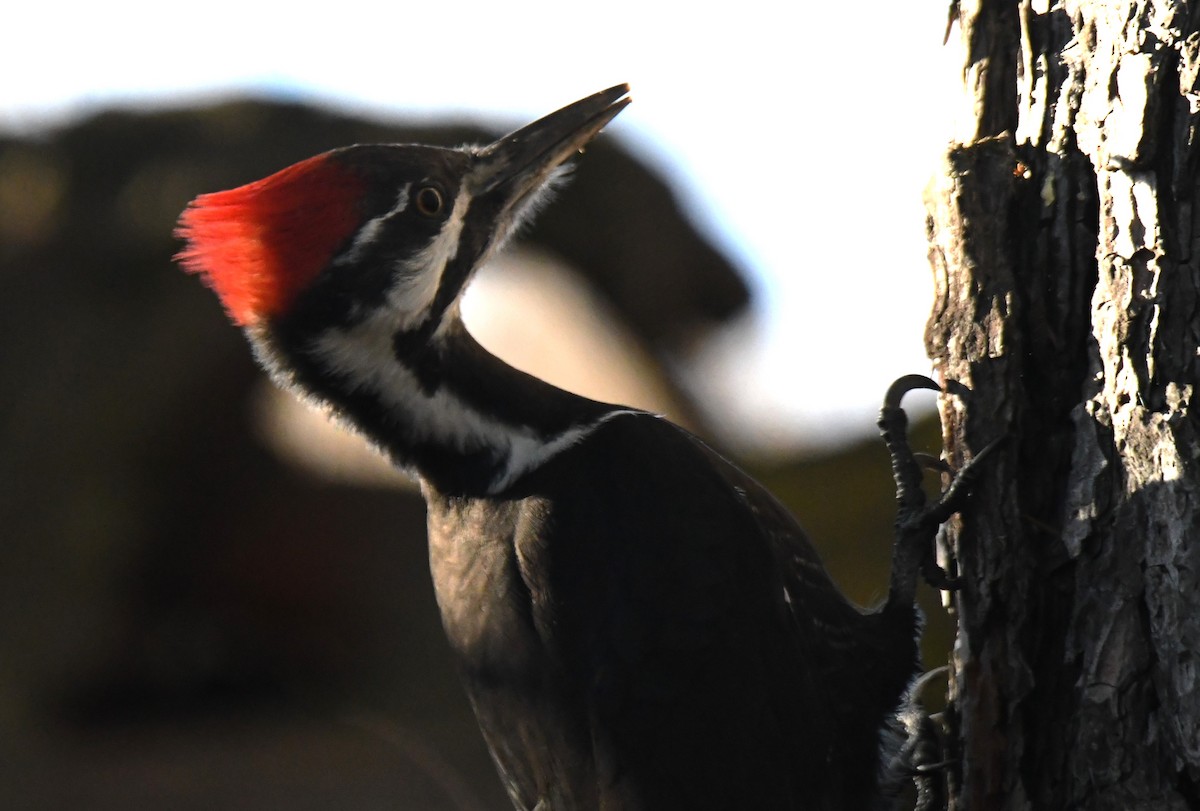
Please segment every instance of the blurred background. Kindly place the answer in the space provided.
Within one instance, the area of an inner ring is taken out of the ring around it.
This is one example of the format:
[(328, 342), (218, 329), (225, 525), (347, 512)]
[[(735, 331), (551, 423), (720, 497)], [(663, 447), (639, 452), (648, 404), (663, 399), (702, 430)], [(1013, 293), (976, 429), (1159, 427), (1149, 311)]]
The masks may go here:
[[(893, 507), (888, 463), (872, 426), (880, 397), (893, 377), (927, 370), (921, 335), (931, 301), (920, 194), (949, 135), (954, 56), (942, 47), (946, 5), (867, 3), (852, 19), (822, 11), (805, 19), (753, 2), (704, 13), (620, 2), (571, 10), (555, 4), (285, 5), (215, 2), (169, 10), (121, 2), (67, 11), (30, 4), (6, 12), (0, 88), (0, 794), (10, 808), (325, 808), (498, 809), (507, 808), (442, 640), (425, 559), (423, 506), (416, 492), (361, 445), (270, 388), (211, 293), (172, 264), (174, 219), (195, 194), (242, 184), (322, 150), (363, 140), (458, 144), (489, 139), (602, 87), (628, 80), (636, 99), (578, 165), (572, 181), (517, 247), (476, 279), (464, 309), (483, 344), (515, 364), (578, 392), (665, 412), (740, 460), (799, 514), (849, 595), (866, 604), (883, 596)], [(930, 596), (929, 665), (944, 660), (949, 626)], [(917, 442), (936, 453), (938, 431), (926, 418)]]

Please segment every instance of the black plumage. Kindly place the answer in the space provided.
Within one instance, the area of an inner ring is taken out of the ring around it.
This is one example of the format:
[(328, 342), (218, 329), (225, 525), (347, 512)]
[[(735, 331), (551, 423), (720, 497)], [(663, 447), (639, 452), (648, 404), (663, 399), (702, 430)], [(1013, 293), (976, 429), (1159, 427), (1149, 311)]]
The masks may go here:
[(762, 487), (685, 431), (651, 414), (629, 413), (607, 421), (581, 443), (561, 453), (498, 498), (457, 497), (427, 485), (432, 567), (447, 634), (462, 663), (465, 682), (505, 781), (518, 806), (573, 809), (866, 808), (877, 789), (881, 735), (918, 666), (913, 604), (888, 604), (878, 613), (862, 613), (840, 594), (791, 515)]
[[(213, 285), (277, 382), (329, 409), (419, 478), (428, 506), (432, 574), (445, 628), (481, 726), (515, 806), (526, 811), (613, 809), (864, 809), (877, 806), (886, 792), (880, 776), (897, 746), (895, 718), (918, 666), (915, 591), (918, 569), (930, 566), (933, 534), (961, 499), (962, 486), (926, 507), (917, 463), (907, 448), (900, 399), (912, 387), (937, 387), (923, 378), (904, 378), (888, 393), (880, 422), (893, 456), (900, 510), (889, 595), (879, 609), (863, 612), (840, 593), (792, 516), (755, 481), (684, 430), (653, 414), (578, 397), (511, 368), (478, 346), (461, 323), (457, 301), (475, 269), (514, 231), (563, 164), (627, 104), (623, 85), (588, 97), (485, 147), (449, 150), (399, 145), (353, 147), (316, 157), (247, 187), (200, 197), (182, 217), (183, 261)], [(312, 260), (284, 240), (295, 234), (332, 255), (311, 279)], [(325, 231), (331, 218), (307, 216), (313, 210), (356, 224), (346, 233)], [(280, 255), (308, 270), (297, 274)]]

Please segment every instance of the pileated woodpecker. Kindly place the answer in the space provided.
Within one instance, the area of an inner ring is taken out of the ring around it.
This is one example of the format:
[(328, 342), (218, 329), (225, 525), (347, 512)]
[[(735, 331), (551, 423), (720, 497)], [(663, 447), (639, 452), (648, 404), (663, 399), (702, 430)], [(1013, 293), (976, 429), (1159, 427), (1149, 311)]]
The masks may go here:
[(929, 560), (935, 528), (955, 509), (957, 487), (931, 506), (925, 504), (898, 400), (910, 387), (937, 387), (925, 378), (903, 378), (889, 393), (880, 420), (893, 455), (901, 510), (888, 599), (874, 611), (861, 611), (840, 593), (794, 519), (763, 487), (690, 434), (659, 416), (570, 394), (505, 365), (476, 344), (459, 319), (459, 299), (476, 268), (503, 245), (574, 155), (630, 102), (624, 84), (587, 97), (485, 146), (450, 149), (413, 145), (357, 145), (318, 155), (240, 188), (199, 196), (180, 217), (181, 263), (211, 286), (277, 383), (332, 411), (419, 479), (427, 505), (432, 573), (444, 626), (485, 737), (513, 803), (520, 809), (859, 809), (877, 803), (894, 718), (918, 667), (916, 573)]

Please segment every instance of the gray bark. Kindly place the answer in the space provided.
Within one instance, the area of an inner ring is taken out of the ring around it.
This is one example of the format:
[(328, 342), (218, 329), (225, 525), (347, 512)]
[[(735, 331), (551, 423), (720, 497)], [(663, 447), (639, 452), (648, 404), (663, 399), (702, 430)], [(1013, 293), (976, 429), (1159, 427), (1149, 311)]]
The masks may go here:
[(951, 598), (960, 628), (952, 658), (951, 699), (961, 757), (950, 778), (954, 808), (1200, 808), (1200, 691), (1197, 679), (1200, 627), (1200, 442), (1191, 401), (1200, 372), (1200, 263), (1195, 145), (1200, 98), (1200, 7), (1178, 0), (1051, 3), (977, 0), (960, 5), (957, 23), (965, 48), (964, 121), (928, 193), (930, 252), (937, 290), (926, 343), (938, 373), (971, 391), (941, 398), (946, 448), (956, 463), (998, 436), (1008, 436), (976, 489), (969, 511), (945, 533), (943, 554), (958, 566), (965, 586)]

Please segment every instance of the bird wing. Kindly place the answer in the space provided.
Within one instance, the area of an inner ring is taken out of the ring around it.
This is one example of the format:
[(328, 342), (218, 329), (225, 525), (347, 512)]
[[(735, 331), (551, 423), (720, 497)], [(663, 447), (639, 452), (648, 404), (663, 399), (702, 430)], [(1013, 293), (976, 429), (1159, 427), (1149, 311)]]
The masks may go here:
[(757, 483), (685, 431), (652, 415), (637, 414), (610, 420), (568, 454), (590, 454), (586, 464), (548, 464), (528, 486), (550, 505), (535, 534), (517, 540), (517, 552), (530, 589), (536, 627), (587, 707), (601, 806), (628, 808), (769, 808), (820, 807), (813, 799), (824, 795), (827, 717), (810, 662), (820, 655), (817, 629), (797, 621), (797, 595), (843, 601), (793, 518)]

